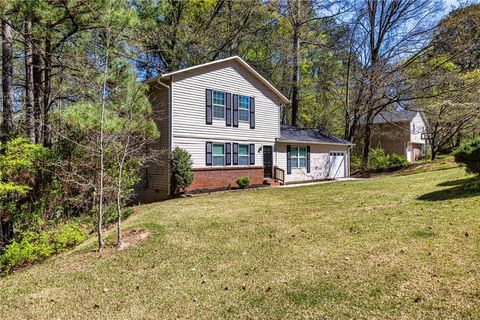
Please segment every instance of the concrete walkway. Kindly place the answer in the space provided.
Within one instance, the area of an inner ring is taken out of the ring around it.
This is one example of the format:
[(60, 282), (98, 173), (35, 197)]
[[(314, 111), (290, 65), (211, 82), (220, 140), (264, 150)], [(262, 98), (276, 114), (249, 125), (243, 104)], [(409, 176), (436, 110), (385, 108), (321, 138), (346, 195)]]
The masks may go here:
[(338, 182), (349, 181), (358, 181), (367, 180), (364, 178), (338, 178), (340, 179), (330, 180), (320, 181), (304, 183), (294, 183), (278, 186), (276, 187), (285, 188), (293, 187), (308, 186), (320, 184), (325, 184)]

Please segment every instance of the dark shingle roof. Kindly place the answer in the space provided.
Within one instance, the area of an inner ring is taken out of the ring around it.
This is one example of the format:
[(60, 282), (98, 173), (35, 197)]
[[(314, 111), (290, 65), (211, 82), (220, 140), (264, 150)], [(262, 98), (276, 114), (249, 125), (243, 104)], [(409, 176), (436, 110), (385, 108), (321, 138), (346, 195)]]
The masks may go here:
[(404, 110), (400, 111), (385, 111), (378, 114), (374, 119), (373, 123), (400, 122), (406, 122), (412, 121), (415, 116), (417, 115), (418, 111), (408, 110)]
[(281, 137), (276, 140), (281, 141), (291, 141), (308, 142), (312, 142), (330, 144), (339, 144), (352, 145), (351, 142), (333, 135), (327, 134), (317, 129), (304, 129), (291, 126), (287, 126), (281, 125)]

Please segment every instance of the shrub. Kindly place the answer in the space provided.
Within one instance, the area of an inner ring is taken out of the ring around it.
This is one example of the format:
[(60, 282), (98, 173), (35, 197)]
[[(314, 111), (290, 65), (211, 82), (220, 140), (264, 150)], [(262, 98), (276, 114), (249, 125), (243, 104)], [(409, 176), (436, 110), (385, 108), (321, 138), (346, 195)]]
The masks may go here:
[(170, 159), (170, 165), (171, 175), (170, 179), (171, 185), (171, 195), (177, 195), (186, 191), (193, 181), (192, 162), (189, 152), (181, 148), (177, 147), (171, 152)]
[(406, 168), (410, 166), (410, 164), (405, 157), (401, 156), (397, 154), (394, 154), (387, 156), (387, 166), (388, 170), (398, 170), (404, 168)]
[(454, 156), (456, 162), (465, 164), (467, 172), (476, 173), (474, 174), (480, 175), (480, 139), (476, 139), (462, 145), (455, 151)]
[(7, 246), (0, 257), (0, 273), (7, 273), (15, 267), (24, 265), (43, 260), (52, 255), (79, 244), (85, 240), (87, 235), (84, 229), (78, 223), (68, 223), (58, 227), (53, 230), (38, 232), (30, 231), (23, 233), (20, 240), (14, 241)]
[(382, 148), (375, 148), (370, 151), (370, 167), (372, 171), (378, 171), (376, 172), (382, 171), (386, 171), (387, 169), (387, 156)]
[(245, 176), (241, 177), (240, 177), (236, 179), (236, 182), (239, 187), (244, 188), (248, 186), (250, 182), (249, 179), (249, 177)]
[(361, 167), (361, 158), (356, 152), (352, 151), (350, 155), (350, 160), (351, 170), (354, 171), (359, 170)]
[(371, 150), (370, 155), (370, 167), (371, 171), (376, 172), (386, 172), (393, 171), (409, 167), (410, 163), (406, 159), (406, 158), (400, 155), (396, 154), (386, 155), (384, 150), (380, 148), (376, 148)]
[(56, 253), (65, 249), (78, 245), (86, 239), (86, 233), (81, 226), (75, 223), (67, 223), (58, 231), (53, 233), (52, 240)]

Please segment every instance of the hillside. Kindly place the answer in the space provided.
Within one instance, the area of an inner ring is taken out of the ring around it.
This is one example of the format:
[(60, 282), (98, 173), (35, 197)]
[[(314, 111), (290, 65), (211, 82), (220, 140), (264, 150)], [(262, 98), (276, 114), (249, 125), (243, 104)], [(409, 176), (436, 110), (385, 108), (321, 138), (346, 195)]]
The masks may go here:
[[(288, 188), (262, 189), (180, 199), (136, 207), (135, 214), (126, 221), (125, 228), (149, 232), (149, 237), (120, 252), (112, 249), (102, 254), (93, 252), (94, 238), (75, 250), (0, 279), (0, 319), (102, 318), (106, 319), (227, 318), (268, 318), (393, 319), (480, 318), (480, 250), (479, 215), (480, 193), (468, 189), (465, 185), (471, 178), (460, 168), (446, 166), (419, 170), (408, 175), (383, 177), (367, 180)], [(108, 234), (113, 242), (114, 231)]]

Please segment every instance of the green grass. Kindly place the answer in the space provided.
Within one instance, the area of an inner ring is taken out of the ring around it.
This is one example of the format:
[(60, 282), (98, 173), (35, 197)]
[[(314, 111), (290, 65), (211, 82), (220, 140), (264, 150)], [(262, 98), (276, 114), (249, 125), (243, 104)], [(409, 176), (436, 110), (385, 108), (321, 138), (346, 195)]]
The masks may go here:
[[(354, 319), (480, 319), (480, 193), (468, 187), (472, 179), (460, 168), (442, 164), (440, 169), (432, 166), (402, 175), (381, 177), (369, 180), (286, 188), (251, 190), (180, 199), (137, 207), (134, 214), (126, 221), (125, 228), (142, 228), (150, 230), (151, 236), (136, 246), (120, 252), (110, 250), (102, 254), (93, 252), (94, 238), (75, 250), (0, 279), (0, 319), (22, 319), (83, 318), (87, 319), (248, 318), (277, 319), (305, 318)], [(113, 242), (113, 231), (108, 234)]]

